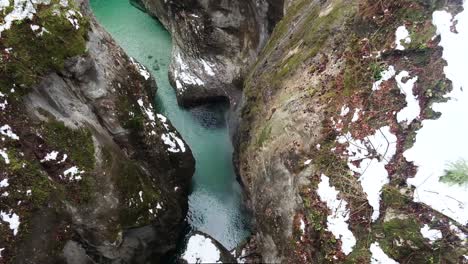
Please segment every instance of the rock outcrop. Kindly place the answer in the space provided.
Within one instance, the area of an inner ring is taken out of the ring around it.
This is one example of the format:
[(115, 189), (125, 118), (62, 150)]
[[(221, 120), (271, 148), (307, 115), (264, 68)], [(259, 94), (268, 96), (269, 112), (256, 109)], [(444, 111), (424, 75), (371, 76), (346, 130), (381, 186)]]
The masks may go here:
[[(466, 131), (461, 115), (467, 108), (462, 106), (468, 89), (466, 79), (459, 69), (466, 68), (458, 58), (466, 56), (465, 45), (468, 25), (462, 1), (357, 1), (335, 0), (313, 1), (294, 0), (288, 2), (284, 17), (277, 25), (244, 85), (244, 97), (239, 130), (237, 136), (237, 166), (256, 219), (256, 247), (266, 263), (466, 263), (468, 202), (463, 194), (467, 192), (466, 137), (462, 136)], [(458, 156), (460, 160), (449, 160)]]
[(147, 263), (148, 259), (155, 261), (174, 249), (183, 227), (188, 205), (187, 201), (194, 164), (191, 152), (167, 118), (153, 111), (153, 100), (156, 90), (155, 81), (144, 67), (128, 56), (96, 22), (86, 2), (54, 1), (37, 1), (0, 2), (0, 120), (2, 139), (0, 143), (0, 263)]
[(169, 75), (172, 85), (176, 90), (179, 104), (185, 106), (189, 106), (209, 101), (227, 100), (234, 104), (238, 102), (244, 78), (267, 39), (275, 23), (281, 18), (283, 10), (283, 0), (265, 0), (255, 1), (251, 0), (233, 1), (209, 1), (195, 0), (187, 1), (139, 0), (133, 2), (143, 6), (148, 13), (158, 18), (172, 35), (173, 43), (172, 60), (170, 66)]

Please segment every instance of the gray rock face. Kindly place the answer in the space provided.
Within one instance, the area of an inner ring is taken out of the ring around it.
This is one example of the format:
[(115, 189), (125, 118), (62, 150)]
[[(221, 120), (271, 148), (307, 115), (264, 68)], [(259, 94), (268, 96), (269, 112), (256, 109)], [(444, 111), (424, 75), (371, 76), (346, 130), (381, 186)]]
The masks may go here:
[(179, 104), (188, 106), (208, 101), (219, 100), (227, 100), (233, 103), (238, 102), (242, 83), (250, 67), (254, 62), (258, 53), (264, 45), (274, 25), (282, 15), (282, 0), (262, 0), (220, 1), (198, 0), (184, 1), (143, 0), (135, 2), (141, 5), (152, 15), (156, 16), (171, 33), (173, 40), (172, 60), (169, 72), (169, 77), (173, 86), (176, 90)]
[[(287, 11), (277, 26), (244, 85), (243, 103), (236, 143), (236, 164), (256, 219), (255, 242), (264, 263), (424, 263), (433, 261), (444, 263), (466, 263), (466, 224), (448, 213), (450, 209), (441, 212), (426, 202), (422, 203), (416, 199), (422, 192), (408, 184), (421, 166), (407, 159), (404, 153), (418, 143), (417, 135), (428, 122), (439, 121), (432, 107), (443, 100), (451, 89), (450, 75), (445, 75), (447, 63), (440, 44), (447, 40), (437, 35), (433, 19), (442, 9), (455, 14), (460, 13), (462, 1), (389, 1), (385, 2), (334, 0), (323, 1), (287, 0)], [(415, 118), (407, 123), (397, 118), (411, 103), (404, 97), (413, 94), (418, 108)], [(445, 29), (454, 35), (463, 25), (447, 23)], [(400, 41), (398, 35), (402, 28), (408, 31), (408, 39)], [(444, 159), (436, 150), (429, 161)], [(466, 203), (459, 202), (454, 208), (466, 211)], [(423, 179), (437, 177), (432, 169)], [(401, 83), (412, 86), (404, 91)], [(434, 142), (442, 139), (435, 135)], [(388, 68), (395, 72), (389, 76)], [(447, 22), (453, 18), (448, 14)]]
[[(20, 139), (4, 141), (3, 149), (8, 149), (11, 160), (24, 165), (17, 167), (11, 162), (0, 161), (1, 179), (10, 184), (2, 187), (2, 192), (27, 192), (22, 199), (10, 195), (1, 197), (0, 211), (18, 215), (20, 220), (18, 234), (12, 232), (4, 222), (0, 222), (0, 247), (2, 251), (0, 263), (67, 263), (71, 264), (94, 263), (145, 263), (149, 260), (157, 262), (168, 252), (175, 249), (177, 240), (182, 230), (188, 206), (188, 195), (195, 162), (190, 150), (167, 119), (153, 111), (153, 99), (156, 92), (155, 81), (144, 67), (129, 57), (97, 23), (90, 11), (87, 1), (78, 3), (83, 14), (89, 21), (89, 32), (84, 55), (66, 59), (63, 69), (45, 74), (38, 84), (28, 88), (27, 92), (17, 100), (13, 99), (14, 93), (2, 89), (2, 97), (9, 101), (0, 117), (2, 123), (8, 123)], [(28, 179), (29, 173), (36, 178)]]

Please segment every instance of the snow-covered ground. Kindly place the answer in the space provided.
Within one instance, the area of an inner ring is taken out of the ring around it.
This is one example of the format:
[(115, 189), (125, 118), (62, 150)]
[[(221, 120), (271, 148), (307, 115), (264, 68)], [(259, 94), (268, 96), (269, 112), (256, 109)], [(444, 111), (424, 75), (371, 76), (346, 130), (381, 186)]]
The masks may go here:
[[(367, 136), (364, 140), (358, 140), (353, 138), (350, 133), (338, 137), (338, 143), (343, 144), (348, 144), (345, 155), (348, 157), (348, 167), (354, 172), (360, 175), (359, 180), (370, 204), (373, 208), (372, 221), (377, 220), (380, 214), (380, 197), (382, 187), (389, 182), (388, 173), (385, 167), (393, 157), (396, 151), (396, 143), (397, 139), (395, 135), (390, 131), (390, 127), (386, 126), (376, 131), (374, 135)], [(374, 157), (373, 152), (375, 151), (380, 157)]]
[(208, 238), (204, 236), (199, 234), (195, 234), (189, 238), (186, 250), (181, 257), (189, 263), (221, 263), (220, 259), (221, 257), (220, 252), (213, 242)]
[[(468, 160), (468, 75), (466, 71), (468, 67), (468, 11), (468, 1), (464, 1), (464, 10), (453, 18), (451, 14), (445, 11), (436, 11), (433, 15), (433, 23), (437, 28), (437, 32), (441, 37), (440, 44), (443, 48), (443, 57), (448, 64), (444, 69), (447, 78), (453, 82), (453, 90), (445, 97), (449, 99), (447, 103), (436, 103), (431, 107), (436, 111), (441, 113), (441, 117), (436, 120), (423, 120), (421, 129), (417, 132), (415, 145), (404, 153), (407, 160), (413, 162), (419, 168), (415, 177), (408, 179), (408, 184), (416, 187), (414, 201), (424, 203), (464, 225), (468, 224), (468, 185), (447, 184), (440, 181), (440, 177), (445, 175), (450, 163)], [(456, 25), (456, 33), (451, 31), (452, 25)]]
[(380, 248), (380, 246), (378, 242), (373, 242), (375, 243), (371, 244), (370, 249), (372, 255), (371, 258), (371, 264), (398, 264), (398, 262), (397, 262), (386, 255), (384, 251)]
[(349, 210), (347, 207), (347, 202), (344, 200), (339, 198), (339, 191), (336, 190), (336, 188), (330, 185), (329, 178), (325, 175), (322, 174), (321, 181), (318, 185), (317, 193), (322, 201), (326, 203), (328, 208), (330, 209), (331, 213), (327, 218), (327, 229), (334, 235), (336, 239), (340, 239), (342, 243), (342, 251), (347, 255), (352, 252), (353, 248), (356, 243), (356, 239), (353, 234), (350, 230), (347, 222), (349, 219)]

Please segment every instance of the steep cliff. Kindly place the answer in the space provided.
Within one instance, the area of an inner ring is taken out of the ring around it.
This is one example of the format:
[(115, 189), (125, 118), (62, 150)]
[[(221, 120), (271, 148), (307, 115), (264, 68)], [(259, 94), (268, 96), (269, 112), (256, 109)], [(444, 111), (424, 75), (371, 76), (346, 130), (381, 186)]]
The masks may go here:
[(173, 41), (172, 59), (169, 72), (169, 77), (176, 91), (179, 104), (188, 106), (209, 101), (226, 100), (237, 104), (244, 78), (248, 71), (249, 67), (255, 60), (275, 24), (282, 17), (283, 5), (283, 0), (269, 0), (213, 1), (195, 0), (187, 1), (139, 0), (134, 2), (141, 5), (152, 15), (158, 18), (171, 34)]
[(96, 22), (86, 1), (46, 0), (25, 1), (19, 0), (14, 2), (0, 1), (0, 121), (2, 138), (0, 145), (0, 263), (145, 263), (150, 258), (155, 261), (174, 248), (181, 231), (186, 212), (190, 180), (194, 170), (194, 161), (191, 152), (167, 118), (153, 112), (153, 100), (156, 89), (155, 81), (144, 67), (128, 56)]
[(468, 210), (467, 191), (467, 146), (465, 118), (468, 83), (462, 69), (466, 69), (467, 21), (464, 1), (411, 1), (407, 0), (379, 1), (362, 0), (358, 1), (336, 0), (310, 1), (295, 0), (287, 2), (284, 18), (279, 22), (244, 85), (244, 98), (237, 141), (237, 165), (256, 218), (256, 247), (266, 263), (466, 263)]

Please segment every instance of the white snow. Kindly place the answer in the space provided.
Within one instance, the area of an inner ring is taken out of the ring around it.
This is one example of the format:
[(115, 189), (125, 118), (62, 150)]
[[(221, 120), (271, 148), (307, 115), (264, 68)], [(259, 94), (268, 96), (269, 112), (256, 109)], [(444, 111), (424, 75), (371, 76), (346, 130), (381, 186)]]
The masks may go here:
[(143, 192), (142, 191), (139, 191), (139, 194), (138, 192), (141, 202), (145, 201), (143, 199)]
[[(175, 153), (181, 152), (185, 152), (186, 148), (184, 143), (175, 133), (170, 131), (170, 127), (167, 123), (167, 118), (161, 114), (157, 114), (158, 119), (160, 120), (167, 132), (161, 135), (161, 138), (164, 144), (165, 144), (169, 147), (167, 151)], [(154, 111), (151, 105), (147, 108), (145, 107), (142, 99), (138, 99), (137, 102), (142, 109), (146, 114), (151, 122), (151, 126), (156, 127)], [(157, 133), (153, 131), (151, 132), (154, 136)]]
[[(3, 20), (3, 23), (0, 23), (0, 36), (3, 31), (10, 29), (14, 21), (19, 21), (23, 20), (27, 18), (31, 20), (36, 12), (35, 5), (42, 4), (49, 4), (51, 0), (14, 0), (13, 9), (10, 13), (6, 14)], [(2, 10), (10, 5), (8, 0), (0, 0), (0, 11), (4, 11)]]
[(58, 151), (52, 151), (49, 153), (47, 153), (45, 157), (41, 160), (40, 161), (41, 163), (53, 160), (56, 160), (59, 153)]
[(353, 114), (353, 116), (351, 122), (355, 122), (358, 121), (359, 117), (359, 112), (362, 111), (358, 108), (356, 108)]
[(381, 72), (381, 79), (373, 83), (372, 91), (376, 91), (380, 89), (380, 85), (385, 81), (387, 81), (391, 79), (396, 74), (395, 70), (393, 66), (389, 66), (388, 69)]
[(4, 8), (9, 6), (10, 4), (9, 0), (0, 0), (0, 10), (1, 12)]
[(440, 230), (432, 229), (426, 224), (419, 230), (424, 238), (429, 239), (431, 243), (442, 238), (442, 234)]
[(161, 138), (166, 145), (169, 146), (168, 151), (173, 153), (184, 152), (186, 151), (184, 142), (179, 138), (172, 132), (168, 132), (170, 133), (166, 133), (162, 134)]
[(30, 25), (32, 31), (37, 31), (40, 27), (41, 26), (35, 25)]
[(349, 218), (349, 211), (347, 208), (347, 203), (344, 199), (339, 199), (338, 194), (340, 193), (332, 186), (330, 186), (329, 179), (326, 175), (322, 174), (321, 177), (321, 181), (318, 185), (317, 193), (322, 201), (326, 203), (332, 214), (327, 216), (327, 229), (334, 235), (336, 239), (340, 239), (342, 242), (342, 249), (343, 253), (347, 255), (352, 252), (352, 250), (356, 243), (356, 240), (353, 234), (349, 229), (347, 221)]
[(187, 243), (187, 248), (181, 257), (189, 263), (220, 263), (220, 252), (210, 239), (198, 234), (195, 234), (189, 238), (188, 245)]
[(203, 66), (206, 73), (211, 76), (214, 76), (215, 74), (212, 68), (214, 66), (209, 64), (209, 63), (202, 59), (201, 62)]
[[(0, 110), (3, 110), (1, 111), (5, 110), (8, 104), (8, 100), (7, 102), (6, 97), (3, 101), (3, 102), (4, 103), (0, 102)], [(2, 98), (6, 96), (4, 94), (0, 92), (0, 97), (2, 97)]]
[(145, 66), (137, 62), (134, 58), (130, 57), (131, 62), (135, 65), (141, 76), (144, 77), (145, 80), (148, 80), (150, 77), (151, 76), (150, 73)]
[(78, 19), (76, 17), (76, 12), (73, 10), (68, 10), (66, 14), (66, 17), (67, 19), (72, 25), (75, 29), (76, 30), (78, 30), (80, 26), (79, 23)]
[(305, 161), (304, 164), (305, 165), (309, 165), (312, 161), (313, 160), (309, 159)]
[(419, 78), (416, 76), (410, 79), (405, 82), (402, 81), (403, 78), (409, 77), (409, 73), (406, 71), (401, 71), (395, 78), (395, 79), (400, 90), (406, 97), (407, 106), (400, 111), (397, 115), (397, 121), (399, 122), (406, 121), (408, 125), (415, 119), (419, 117), (421, 109), (420, 108), (418, 99), (413, 95), (413, 89), (414, 85)]
[(398, 264), (398, 262), (397, 262), (386, 255), (384, 251), (380, 248), (380, 246), (378, 242), (375, 242), (371, 244), (370, 249), (372, 255), (371, 258), (371, 264)]
[[(468, 160), (468, 123), (465, 119), (468, 115), (468, 75), (466, 71), (468, 67), (468, 50), (465, 45), (468, 41), (468, 1), (464, 1), (464, 10), (452, 19), (452, 15), (444, 11), (437, 11), (433, 13), (433, 24), (437, 27), (437, 31), (441, 38), (440, 44), (443, 48), (443, 57), (448, 64), (444, 69), (446, 77), (452, 81), (453, 90), (445, 96), (449, 101), (445, 103), (434, 103), (432, 107), (435, 111), (442, 113), (438, 120), (423, 120), (422, 127), (417, 133), (414, 146), (403, 154), (407, 160), (413, 162), (419, 168), (415, 176), (407, 180), (408, 184), (415, 186), (414, 200), (428, 205), (464, 225), (468, 224), (468, 185), (451, 185), (440, 182), (440, 177), (444, 175), (448, 164), (462, 160)], [(452, 33), (450, 29), (454, 21), (458, 21), (456, 25), (458, 33)]]
[(31, 196), (32, 195), (32, 191), (31, 190), (27, 190), (26, 193), (27, 196)]
[(196, 85), (200, 86), (204, 85), (204, 82), (196, 76), (192, 75), (191, 73), (187, 72), (189, 69), (188, 65), (183, 62), (180, 52), (175, 57), (175, 61), (179, 67), (180, 69), (180, 73), (178, 70), (174, 70), (174, 77), (176, 81), (176, 88), (183, 91), (184, 89), (182, 83), (192, 85)]
[(342, 106), (340, 116), (344, 117), (345, 116), (349, 113), (350, 109), (350, 108), (346, 106)]
[(9, 186), (8, 179), (2, 179), (4, 180), (0, 181), (0, 188), (4, 188)]
[(301, 238), (301, 240), (303, 240), (305, 232), (306, 225), (303, 219), (300, 219), (300, 225), (299, 227), (302, 233)]
[(9, 164), (10, 162), (8, 155), (6, 152), (6, 148), (2, 149), (4, 150), (0, 149), (0, 156), (2, 156), (6, 164)]
[(6, 136), (14, 140), (19, 140), (19, 137), (14, 133), (9, 125), (2, 125), (4, 126), (0, 127), (0, 132), (1, 134)]
[(467, 237), (465, 233), (462, 231), (456, 226), (452, 223), (450, 223), (450, 230), (462, 241), (462, 245), (465, 245), (467, 241)]
[(64, 173), (63, 173), (66, 178), (67, 176), (69, 180), (80, 180), (83, 178), (79, 175), (85, 171), (79, 171), (78, 167), (74, 166), (64, 171)]
[(411, 43), (411, 39), (409, 35), (409, 33), (405, 26), (404, 25), (399, 27), (398, 27), (395, 34), (396, 38), (395, 41), (396, 47), (395, 49), (399, 50), (403, 50), (406, 48), (400, 43), (403, 41), (407, 44)]
[[(5, 250), (5, 248), (0, 248), (0, 258), (2, 258), (2, 252)], [(1, 0), (0, 0), (1, 1)], [(1, 3), (1, 2), (0, 2)]]
[(12, 231), (13, 229), (13, 234), (15, 237), (18, 232), (18, 229), (20, 225), (20, 223), (19, 216), (11, 211), (8, 213), (3, 212), (5, 211), (0, 211), (0, 216), (1, 220), (9, 224), (9, 227)]
[(63, 156), (62, 160), (61, 160), (57, 162), (58, 164), (62, 163), (66, 161), (68, 157), (67, 154), (63, 154)]
[(165, 122), (167, 122), (167, 118), (163, 115), (161, 114), (157, 114), (158, 119), (163, 123), (163, 125), (168, 132), (169, 130), (169, 125)]
[[(360, 174), (359, 180), (370, 204), (373, 208), (372, 221), (377, 220), (380, 214), (380, 196), (382, 187), (389, 182), (388, 173), (385, 167), (396, 153), (396, 143), (397, 139), (395, 135), (390, 131), (390, 127), (386, 126), (377, 130), (375, 134), (366, 137), (363, 141), (354, 139), (349, 132), (345, 135), (339, 137), (337, 141), (341, 144), (349, 143), (346, 154), (348, 157), (348, 167), (356, 173)], [(373, 156), (374, 150), (378, 155), (377, 157)], [(358, 165), (353, 165), (358, 161)]]

